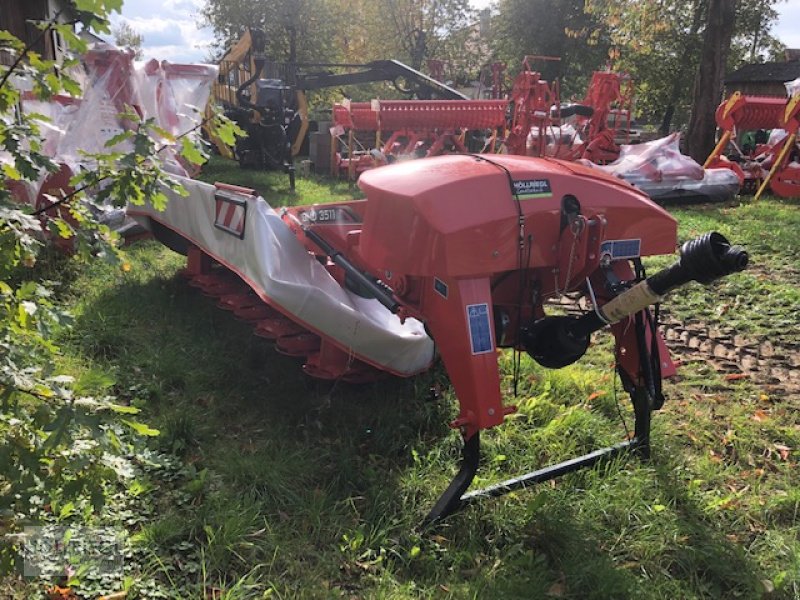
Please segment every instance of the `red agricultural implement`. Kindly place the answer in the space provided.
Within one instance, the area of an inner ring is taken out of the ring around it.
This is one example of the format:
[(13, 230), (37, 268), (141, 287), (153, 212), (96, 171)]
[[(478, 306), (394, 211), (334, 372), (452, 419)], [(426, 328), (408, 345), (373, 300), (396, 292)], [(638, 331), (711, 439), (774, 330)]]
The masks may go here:
[(605, 164), (615, 161), (620, 155), (620, 143), (629, 143), (633, 90), (633, 84), (631, 78), (611, 71), (595, 71), (582, 104), (591, 108), (592, 113), (583, 129), (583, 134), (586, 140), (580, 150), (580, 157), (598, 164)]
[[(327, 380), (368, 381), (385, 372), (407, 378), (428, 369), (439, 353), (459, 401), (459, 413), (451, 424), (464, 438), (462, 467), (428, 515), (427, 522), (439, 521), (473, 498), (498, 495), (571, 472), (627, 451), (649, 456), (651, 413), (664, 403), (660, 382), (676, 372), (659, 330), (657, 305), (668, 292), (691, 281), (706, 283), (746, 267), (748, 254), (715, 232), (683, 244), (679, 261), (647, 278), (641, 258), (675, 253), (677, 230), (675, 219), (626, 182), (574, 163), (534, 157), (466, 154), (434, 157), (396, 164), (364, 173), (358, 182), (366, 199), (274, 210), (253, 190), (222, 184), (213, 185), (175, 175), (188, 194), (164, 190), (170, 200), (163, 211), (146, 200), (144, 206), (129, 206), (127, 210), (167, 246), (186, 255), (188, 282), (216, 300), (219, 307), (254, 325), (254, 334), (273, 341), (278, 352), (302, 358), (307, 375)], [(612, 331), (617, 371), (632, 400), (635, 419), (633, 438), (480, 490), (466, 493), (480, 464), (480, 431), (500, 425), (516, 408), (503, 399), (498, 362), (499, 349), (528, 354), (546, 368), (560, 368), (581, 359), (593, 333), (608, 327)], [(577, 317), (547, 314), (546, 301), (566, 295), (586, 297), (589, 309)], [(127, 82), (112, 79), (131, 94)], [(118, 117), (118, 127), (130, 126)]]
[[(366, 170), (405, 158), (415, 158), (473, 151), (493, 153), (500, 151), (522, 156), (552, 157), (573, 160), (581, 158), (600, 164), (611, 162), (619, 157), (619, 142), (626, 143), (630, 122), (632, 87), (630, 79), (613, 72), (599, 71), (594, 73), (585, 98), (580, 104), (561, 105), (558, 81), (548, 82), (529, 66), (534, 59), (557, 60), (551, 57), (526, 57), (508, 98), (495, 100), (379, 101), (335, 104), (333, 110), (334, 131), (343, 149), (340, 153), (333, 146), (332, 169), (339, 174), (346, 173), (352, 180)], [(478, 145), (467, 142), (470, 132), (481, 132), (484, 136)]]
[[(499, 143), (506, 123), (507, 100), (377, 100), (370, 103), (335, 104), (333, 110), (334, 128), (342, 135), (347, 135), (346, 140), (341, 140), (346, 147), (346, 158), (334, 149), (333, 168), (340, 172), (346, 172), (351, 180), (367, 169), (407, 158), (418, 158), (449, 153), (465, 153), (469, 151), (466, 136), (468, 131), (492, 131), (491, 136), (481, 144), (483, 151), (494, 152)], [(357, 133), (375, 136), (375, 146), (371, 149), (363, 147), (358, 148)], [(385, 141), (381, 139), (383, 132), (389, 132), (389, 137)]]
[[(717, 125), (723, 133), (718, 143), (704, 164), (705, 168), (728, 168), (736, 172), (744, 186), (756, 192), (756, 200), (768, 186), (775, 194), (784, 197), (800, 197), (800, 151), (797, 145), (797, 135), (800, 128), (800, 93), (795, 93), (788, 98), (765, 96), (751, 96), (735, 92), (732, 96), (720, 104), (716, 112)], [(738, 134), (749, 130), (783, 130), (770, 141), (757, 144), (750, 148), (740, 148), (736, 142)], [(726, 157), (722, 154), (730, 143), (735, 151)]]
[[(91, 159), (86, 155), (111, 150), (123, 152), (132, 149), (132, 142), (122, 139), (110, 149), (105, 146), (108, 140), (134, 126), (126, 115), (150, 118), (163, 130), (173, 137), (189, 134), (198, 120), (198, 113), (192, 114), (190, 106), (204, 106), (216, 68), (205, 65), (174, 64), (152, 60), (137, 69), (132, 52), (98, 44), (81, 58), (88, 75), (87, 90), (82, 98), (56, 96), (47, 101), (35, 99), (30, 93), (24, 94), (21, 103), (22, 111), (32, 115), (44, 115), (47, 119), (40, 124), (44, 139), (43, 152), (57, 162), (60, 170), (51, 174), (43, 174), (40, 185), (26, 188), (19, 185), (11, 186), (17, 200), (33, 206), (37, 213), (56, 213), (69, 222), (74, 222), (67, 207), (49, 208), (53, 202), (71, 192), (70, 178), (81, 169), (91, 168)], [(176, 174), (187, 175), (191, 169), (174, 152), (174, 141), (165, 140), (160, 153), (167, 169)]]
[[(626, 451), (649, 455), (651, 411), (662, 406), (661, 380), (676, 372), (658, 328), (658, 310), (649, 309), (671, 290), (692, 280), (704, 283), (746, 267), (747, 253), (715, 232), (684, 244), (678, 262), (646, 278), (640, 258), (676, 251), (676, 220), (626, 183), (572, 163), (532, 157), (453, 155), (395, 164), (365, 173), (358, 181), (366, 200), (272, 210), (254, 191), (185, 180), (190, 197), (172, 196), (165, 212), (133, 206), (130, 211), (149, 223), (158, 238), (189, 257), (189, 281), (240, 317), (253, 322), (256, 334), (274, 340), (277, 351), (304, 358), (306, 374), (319, 378), (365, 381), (381, 370), (407, 377), (426, 369), (434, 358), (431, 337), (448, 373), (461, 407), (451, 426), (460, 430), (464, 441), (462, 468), (428, 515), (428, 522), (440, 520), (474, 497), (498, 495), (584, 467)], [(465, 494), (479, 466), (481, 430), (500, 425), (516, 408), (503, 400), (498, 363), (498, 349), (526, 352), (545, 367), (559, 368), (577, 361), (586, 352), (592, 332), (609, 327), (614, 337), (618, 372), (634, 403), (634, 438), (484, 489)], [(544, 302), (568, 293), (586, 295), (591, 308), (579, 317), (547, 315)]]

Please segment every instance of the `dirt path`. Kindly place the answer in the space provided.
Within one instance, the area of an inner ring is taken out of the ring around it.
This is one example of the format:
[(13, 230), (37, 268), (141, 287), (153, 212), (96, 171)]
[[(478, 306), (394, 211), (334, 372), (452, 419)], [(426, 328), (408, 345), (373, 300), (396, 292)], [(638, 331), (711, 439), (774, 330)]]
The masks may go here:
[[(707, 362), (719, 373), (732, 379), (747, 378), (774, 394), (783, 395), (800, 394), (800, 340), (795, 343), (774, 343), (769, 340), (755, 340), (740, 334), (733, 328), (727, 327), (711, 326), (698, 319), (680, 320), (674, 316), (662, 314), (662, 331), (674, 360), (685, 363), (699, 361)], [(582, 300), (579, 304), (566, 296), (558, 300), (553, 300), (547, 305), (571, 314), (580, 314), (590, 309)]]
[(800, 343), (777, 345), (768, 340), (757, 341), (738, 334), (735, 329), (710, 326), (700, 321), (690, 320), (682, 322), (670, 315), (663, 319), (662, 329), (668, 345), (675, 358), (684, 362), (702, 360), (710, 364), (719, 372), (731, 376), (742, 375), (778, 394), (800, 394)]

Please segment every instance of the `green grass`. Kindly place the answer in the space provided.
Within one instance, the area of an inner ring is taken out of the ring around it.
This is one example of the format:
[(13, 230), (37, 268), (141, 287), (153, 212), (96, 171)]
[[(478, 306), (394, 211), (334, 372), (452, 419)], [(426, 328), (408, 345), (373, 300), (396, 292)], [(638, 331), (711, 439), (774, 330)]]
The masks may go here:
[(254, 169), (241, 169), (237, 163), (217, 156), (212, 156), (210, 160), (204, 167), (198, 178), (209, 183), (220, 182), (232, 183), (253, 189), (266, 198), (272, 206), (283, 206), (299, 204), (314, 204), (363, 197), (356, 185), (347, 181), (335, 181), (315, 175), (303, 178), (297, 173), (295, 193), (290, 190), (288, 174), (277, 172), (267, 172)]
[[(87, 388), (110, 389), (124, 401), (144, 409), (145, 421), (162, 431), (151, 443), (152, 461), (143, 461), (106, 510), (105, 523), (124, 523), (133, 535), (126, 570), (135, 583), (128, 598), (200, 598), (216, 587), (230, 598), (761, 598), (796, 598), (800, 593), (800, 482), (796, 462), (800, 425), (795, 398), (768, 396), (748, 381), (726, 381), (698, 362), (685, 366), (680, 380), (666, 384), (667, 404), (654, 418), (653, 459), (647, 463), (629, 458), (466, 509), (433, 531), (421, 532), (417, 525), (456, 471), (460, 437), (445, 426), (457, 409), (441, 368), (409, 380), (389, 379), (365, 386), (329, 385), (306, 379), (298, 361), (281, 355), (175, 275), (183, 260), (151, 241), (129, 249), (129, 273), (98, 264), (78, 273), (66, 292), (76, 317), (76, 328), (64, 341), (63, 369), (86, 377)], [(484, 459), (476, 485), (488, 483), (624, 438), (614, 398), (616, 394), (630, 425), (628, 401), (614, 386), (608, 344), (597, 344), (580, 364), (550, 372), (524, 358), (518, 415), (484, 435)], [(751, 248), (756, 269), (706, 292), (697, 287), (670, 302), (670, 311), (717, 321), (734, 318), (756, 336), (782, 329), (762, 314), (766, 305), (796, 326), (791, 293), (796, 290), (798, 206), (769, 199), (759, 204), (676, 209), (683, 238), (715, 227)], [(203, 175), (256, 187), (273, 204), (345, 198), (348, 185), (299, 180), (297, 196), (286, 196), (284, 175), (234, 171), (215, 160)], [(511, 357), (503, 357), (504, 389), (511, 389)], [(434, 401), (428, 392), (432, 385), (444, 385), (444, 397)], [(717, 309), (719, 295), (733, 306), (723, 315)], [(791, 448), (787, 461), (775, 444)]]
[[(667, 309), (682, 319), (694, 318), (735, 328), (739, 332), (756, 339), (764, 339), (791, 344), (795, 344), (800, 320), (797, 313), (800, 299), (800, 201), (771, 198), (767, 197), (757, 202), (747, 199), (720, 205), (672, 209), (673, 214), (679, 219), (679, 239), (685, 240), (707, 231), (718, 230), (733, 242), (745, 245), (751, 256), (751, 266), (747, 271), (727, 278), (706, 289), (694, 285), (689, 293), (676, 294), (667, 304)], [(654, 265), (666, 264), (667, 259), (652, 261)]]

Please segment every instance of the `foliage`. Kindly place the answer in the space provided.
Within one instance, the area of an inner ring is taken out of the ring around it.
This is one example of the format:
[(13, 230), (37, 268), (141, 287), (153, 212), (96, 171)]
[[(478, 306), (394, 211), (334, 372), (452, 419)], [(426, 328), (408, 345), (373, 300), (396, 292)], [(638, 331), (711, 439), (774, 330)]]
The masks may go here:
[(339, 57), (339, 48), (336, 42), (338, 35), (336, 26), (338, 22), (331, 0), (208, 0), (200, 12), (205, 23), (213, 27), (215, 34), (216, 57), (220, 58), (238, 40), (248, 27), (259, 28), (266, 33), (266, 53), (272, 60), (285, 61), (289, 59), (291, 35), (295, 34), (297, 45), (297, 61), (302, 62), (336, 62)]
[[(249, 26), (265, 30), (267, 40), (266, 53), (270, 59), (280, 62), (289, 60), (292, 35), (296, 38), (296, 54), (298, 62), (315, 63), (365, 63), (373, 60), (393, 58), (417, 68), (427, 69), (426, 60), (435, 58), (447, 62), (449, 76), (465, 80), (475, 77), (480, 70), (482, 57), (474, 39), (474, 15), (467, 0), (379, 0), (367, 3), (350, 0), (315, 0), (268, 2), (263, 0), (254, 2), (210, 0), (201, 11), (204, 23), (213, 27), (216, 39), (216, 58), (223, 57)], [(346, 90), (345, 94), (367, 99), (376, 95), (392, 97), (395, 93), (384, 86), (365, 85), (360, 88)], [(332, 95), (339, 98), (340, 91), (317, 90), (314, 94), (315, 105), (321, 103), (328, 109)]]
[(501, 0), (498, 5), (499, 13), (495, 16), (492, 26), (493, 47), (497, 57), (506, 62), (512, 76), (516, 75), (524, 55), (559, 57), (559, 62), (532, 61), (531, 66), (549, 80), (560, 78), (565, 99), (573, 95), (582, 99), (593, 70), (600, 69), (607, 63), (609, 42), (607, 34), (599, 25), (599, 19), (595, 14), (584, 11), (584, 0), (571, 0), (555, 3), (544, 0)]
[[(416, 69), (422, 68), (426, 59), (433, 58), (444, 60), (453, 58), (467, 50), (463, 38), (459, 44), (458, 34), (464, 31), (475, 19), (467, 0), (383, 0), (379, 3), (381, 7), (383, 36), (392, 39), (402, 52), (398, 58)], [(376, 35), (381, 33), (375, 28), (371, 34)]]
[(785, 47), (781, 42), (771, 35), (771, 26), (777, 21), (778, 13), (775, 7), (775, 0), (751, 0), (737, 2), (736, 9), (736, 26), (728, 60), (729, 67), (733, 69), (745, 63), (759, 62), (763, 60), (783, 60), (782, 53)]
[[(636, 83), (637, 111), (651, 119), (660, 119), (668, 112), (667, 122), (671, 121), (673, 112), (679, 125), (685, 123), (688, 119), (692, 87), (700, 56), (709, 0), (694, 0), (687, 2), (676, 0), (655, 1), (651, 0), (587, 0), (585, 9), (601, 21), (612, 43), (619, 51), (620, 56), (614, 67), (629, 72)], [(734, 68), (749, 57), (742, 49), (755, 47), (754, 56), (777, 46), (768, 33), (778, 14), (773, 7), (777, 0), (760, 0), (753, 3), (739, 1), (734, 36), (734, 49), (740, 48), (730, 54), (729, 67)]]
[[(75, 378), (57, 367), (61, 349), (54, 339), (68, 329), (73, 319), (62, 309), (58, 291), (76, 263), (104, 261), (115, 268), (126, 267), (116, 246), (117, 236), (93, 217), (102, 205), (144, 201), (146, 197), (162, 205), (167, 201), (162, 189), (180, 190), (175, 181), (163, 175), (161, 152), (177, 140), (131, 110), (121, 116), (131, 127), (107, 142), (105, 151), (83, 156), (86, 168), (70, 179), (69, 188), (43, 196), (52, 208), (36, 208), (33, 203), (40, 182), (62, 169), (45, 151), (41, 136), (47, 117), (21, 111), (19, 85), (28, 85), (36, 99), (47, 100), (58, 94), (80, 95), (80, 86), (67, 74), (75, 59), (58, 66), (30, 50), (37, 38), (26, 45), (6, 31), (0, 33), (0, 44), (14, 54), (13, 64), (0, 70), (0, 270), (0, 511), (0, 573), (19, 566), (18, 541), (12, 536), (24, 523), (77, 521), (91, 524), (91, 515), (104, 505), (108, 491), (125, 473), (123, 457), (133, 456), (141, 446), (140, 437), (159, 433), (136, 419), (140, 409), (119, 402), (112, 393), (113, 380), (88, 374)], [(41, 38), (55, 29), (77, 53), (87, 45), (72, 31), (75, 24), (106, 33), (109, 13), (120, 10), (122, 0), (75, 0), (75, 20), (69, 23), (45, 22), (38, 24)], [(205, 159), (191, 144), (183, 144), (183, 158), (197, 162)], [(53, 246), (66, 249), (72, 258), (59, 258)]]
[(135, 53), (135, 59), (140, 60), (143, 56), (143, 51), (142, 46), (144, 41), (144, 37), (125, 21), (111, 30), (114, 37), (115, 44), (120, 47), (131, 48)]
[[(267, 30), (268, 55), (279, 61), (289, 56), (289, 28), (296, 30), (298, 60), (308, 62), (336, 62), (360, 63), (393, 57), (418, 68), (427, 69), (426, 59), (444, 60), (448, 79), (462, 83), (476, 78), (484, 65), (496, 59), (506, 62), (509, 76), (514, 77), (524, 55), (560, 56), (561, 62), (535, 63), (547, 79), (560, 78), (564, 97), (582, 98), (592, 71), (608, 66), (631, 75), (636, 85), (636, 107), (638, 116), (663, 123), (664, 133), (688, 121), (692, 87), (700, 56), (709, 0), (566, 0), (558, 3), (541, 0), (499, 0), (495, 6), (488, 40), (477, 38), (476, 16), (465, 0), (377, 0), (368, 3), (351, 0), (304, 0), (300, 2), (233, 1), (211, 0), (203, 10), (204, 21), (215, 29), (219, 56), (240, 36), (246, 26), (258, 26)], [(747, 61), (776, 57), (782, 47), (769, 32), (777, 17), (776, 0), (737, 2), (736, 23), (727, 67), (732, 70)]]

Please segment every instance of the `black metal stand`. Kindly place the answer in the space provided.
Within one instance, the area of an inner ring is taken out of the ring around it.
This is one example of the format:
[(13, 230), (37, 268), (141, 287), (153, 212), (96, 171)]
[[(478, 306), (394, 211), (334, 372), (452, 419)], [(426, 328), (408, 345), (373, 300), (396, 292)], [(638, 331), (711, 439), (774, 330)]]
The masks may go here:
[(459, 471), (424, 520), (422, 525), (428, 525), (439, 521), (460, 508), (462, 495), (470, 485), (477, 471), (480, 458), (480, 433), (476, 432), (472, 437), (465, 441), (462, 451), (462, 463)]
[(459, 471), (423, 522), (424, 525), (435, 524), (469, 503), (477, 499), (502, 496), (515, 490), (556, 478), (568, 473), (590, 466), (632, 450), (642, 458), (650, 458), (650, 434), (651, 410), (649, 394), (645, 388), (637, 387), (631, 394), (635, 415), (634, 435), (632, 439), (519, 476), (482, 489), (473, 491), (465, 494), (476, 473), (480, 458), (479, 432), (466, 441), (462, 453), (463, 460)]

